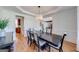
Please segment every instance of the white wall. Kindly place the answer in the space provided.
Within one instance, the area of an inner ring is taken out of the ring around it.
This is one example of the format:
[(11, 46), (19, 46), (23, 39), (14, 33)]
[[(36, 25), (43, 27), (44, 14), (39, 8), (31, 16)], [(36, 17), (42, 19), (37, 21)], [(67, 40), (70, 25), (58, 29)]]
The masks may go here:
[(34, 18), (36, 17), (29, 16), (25, 16), (24, 19), (24, 29), (25, 33), (24, 33), (26, 37), (26, 30), (28, 30), (30, 28), (37, 28), (38, 26), (37, 27), (38, 24), (36, 19)]
[(5, 30), (7, 32), (13, 32), (14, 33), (13, 36), (14, 36), (13, 39), (14, 41), (16, 39), (15, 34), (15, 17), (13, 13), (9, 11), (7, 11), (2, 8), (0, 8), (0, 18), (5, 18), (9, 19), (9, 21), (8, 25)]
[[(16, 15), (23, 16), (24, 18), (24, 30), (25, 30), (31, 27), (32, 29), (35, 23), (34, 19), (35, 21), (35, 18), (33, 17), (28, 15), (17, 13), (14, 12), (10, 10), (4, 9), (0, 7), (0, 18), (8, 18), (9, 19), (9, 23), (6, 29), (6, 31), (13, 31), (14, 33), (14, 41), (16, 39), (16, 35), (15, 31), (16, 25)], [(24, 33), (25, 35), (27, 34), (25, 33)]]
[(73, 8), (61, 11), (52, 15), (53, 21), (53, 31), (52, 29), (53, 33), (61, 34), (62, 36), (66, 31), (67, 35), (65, 40), (70, 41), (68, 42), (76, 43), (77, 37), (77, 8), (75, 7)]
[(77, 7), (77, 51), (79, 51), (79, 7)]

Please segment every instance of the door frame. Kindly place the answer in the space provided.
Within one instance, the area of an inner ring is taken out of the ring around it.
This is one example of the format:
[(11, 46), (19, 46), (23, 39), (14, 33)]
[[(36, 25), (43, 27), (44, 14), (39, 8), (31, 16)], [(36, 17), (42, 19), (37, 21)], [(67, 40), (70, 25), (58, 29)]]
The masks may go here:
[(24, 17), (22, 16), (16, 15), (16, 20), (19, 19), (20, 19), (20, 26), (19, 26), (21, 29), (21, 33), (24, 34)]

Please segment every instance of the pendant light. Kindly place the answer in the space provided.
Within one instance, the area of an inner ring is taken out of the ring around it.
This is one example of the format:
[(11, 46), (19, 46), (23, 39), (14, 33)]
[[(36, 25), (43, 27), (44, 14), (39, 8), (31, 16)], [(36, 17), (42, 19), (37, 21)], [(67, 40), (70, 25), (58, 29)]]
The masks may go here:
[(39, 13), (36, 17), (36, 19), (41, 20), (43, 20), (43, 15), (42, 17), (40, 10), (41, 12), (40, 7), (41, 6), (37, 6), (38, 8)]

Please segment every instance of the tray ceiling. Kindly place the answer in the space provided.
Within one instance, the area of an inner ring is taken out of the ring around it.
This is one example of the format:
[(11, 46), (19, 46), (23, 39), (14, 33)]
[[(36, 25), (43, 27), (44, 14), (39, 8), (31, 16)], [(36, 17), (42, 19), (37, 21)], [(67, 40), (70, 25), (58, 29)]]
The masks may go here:
[[(3, 8), (8, 9), (15, 12), (27, 14), (34, 16), (38, 15), (39, 13), (39, 8), (36, 6), (2, 6)], [(41, 15), (46, 16), (46, 15), (50, 15), (59, 11), (64, 10), (75, 7), (76, 6), (42, 6), (41, 5), (40, 10)]]

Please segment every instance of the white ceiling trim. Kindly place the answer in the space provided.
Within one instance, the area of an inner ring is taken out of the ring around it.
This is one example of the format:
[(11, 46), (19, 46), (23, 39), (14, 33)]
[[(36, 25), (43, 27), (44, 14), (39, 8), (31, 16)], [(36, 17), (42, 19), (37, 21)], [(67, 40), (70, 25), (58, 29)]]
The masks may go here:
[[(56, 9), (50, 11), (40, 15), (44, 16), (51, 15), (52, 14), (64, 9), (65, 8), (61, 6)], [(40, 14), (36, 14), (23, 9), (19, 6), (16, 6), (16, 8), (20, 10), (22, 12), (36, 17), (36, 16)]]
[[(29, 14), (33, 16), (37, 16), (39, 14), (34, 14), (34, 13), (23, 10), (20, 6), (17, 6), (15, 7), (24, 13)], [(43, 14), (41, 15), (43, 16), (55, 13), (62, 9), (62, 7), (60, 7), (56, 9)]]
[(57, 9), (50, 11), (42, 15), (45, 15), (43, 16), (55, 13), (61, 10), (62, 8), (63, 7), (58, 7)]
[(24, 13), (29, 14), (33, 16), (36, 16), (37, 14), (32, 13), (24, 10), (20, 7), (18, 6), (15, 7)]

